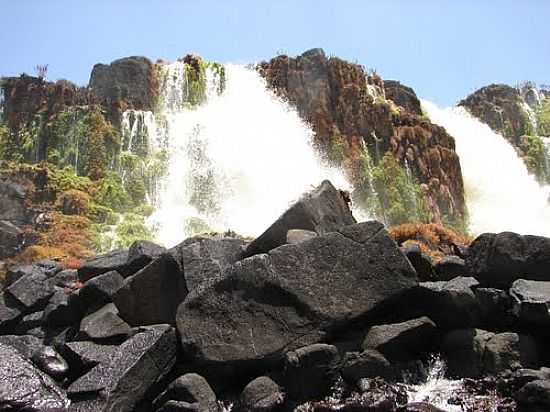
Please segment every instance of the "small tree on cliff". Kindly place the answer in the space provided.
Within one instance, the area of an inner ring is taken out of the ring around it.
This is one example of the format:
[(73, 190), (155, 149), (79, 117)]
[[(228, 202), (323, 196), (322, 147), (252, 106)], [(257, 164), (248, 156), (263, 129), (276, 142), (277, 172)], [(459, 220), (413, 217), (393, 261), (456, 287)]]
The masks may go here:
[(48, 64), (43, 65), (39, 65), (39, 64), (35, 66), (35, 71), (38, 77), (38, 78), (43, 79), (46, 77), (48, 69)]

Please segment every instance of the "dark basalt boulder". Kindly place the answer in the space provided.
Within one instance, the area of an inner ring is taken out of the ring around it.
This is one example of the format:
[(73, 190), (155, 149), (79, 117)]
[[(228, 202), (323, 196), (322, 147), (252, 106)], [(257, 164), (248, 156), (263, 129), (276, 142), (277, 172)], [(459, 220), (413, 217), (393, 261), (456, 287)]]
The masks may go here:
[(540, 358), (539, 351), (537, 343), (533, 337), (510, 332), (496, 334), (487, 341), (484, 357), (484, 369), (486, 373), (495, 374), (508, 370), (515, 370), (521, 368), (533, 368), (539, 366)]
[(81, 282), (85, 282), (94, 277), (110, 271), (115, 271), (122, 273), (126, 270), (128, 262), (128, 250), (123, 250), (119, 249), (100, 256), (98, 256), (85, 262), (78, 270), (78, 277)]
[(534, 411), (536, 412), (550, 409), (550, 380), (535, 380), (524, 385), (518, 392), (515, 397), (518, 403), (521, 407), (528, 408), (527, 411)]
[(41, 268), (36, 265), (20, 265), (16, 266), (12, 266), (7, 270), (4, 282), (4, 289), (6, 289), (18, 280), (28, 275), (42, 275), (46, 273)]
[(69, 366), (63, 357), (53, 348), (49, 346), (45, 346), (33, 353), (31, 360), (38, 368), (56, 380), (59, 381), (66, 377), (69, 371)]
[(261, 235), (248, 245), (243, 256), (248, 257), (253, 255), (267, 252), (286, 243), (287, 239), (287, 232), (292, 229), (300, 229), (312, 231), (322, 235), (327, 233), (336, 231), (346, 225), (354, 224), (355, 222), (348, 205), (340, 192), (326, 179), (322, 184), (312, 191), (303, 195), (301, 199), (294, 204)]
[(124, 284), (124, 278), (116, 271), (110, 271), (100, 275), (99, 275), (89, 280), (83, 285), (78, 294), (81, 306), (87, 310), (94, 309), (102, 306), (113, 301), (113, 297)]
[(280, 386), (270, 378), (265, 376), (262, 376), (255, 379), (245, 387), (240, 396), (240, 405), (244, 412), (272, 412), (277, 410), (283, 403), (285, 398), (285, 394)]
[(63, 289), (57, 289), (48, 302), (43, 312), (43, 321), (47, 326), (58, 327), (68, 326), (78, 322), (84, 313), (70, 304), (70, 298), (68, 293)]
[(13, 298), (4, 293), (0, 293), (0, 334), (3, 334), (12, 332), (16, 326), (18, 322), (23, 316), (24, 307)]
[(417, 304), (422, 307), (421, 311), (436, 323), (439, 328), (445, 329), (449, 329), (469, 327), (474, 327), (478, 325), (480, 321), (481, 312), (474, 290), (479, 284), (474, 278), (466, 277), (458, 277), (449, 281), (427, 282), (420, 283), (418, 290)]
[(184, 351), (189, 359), (199, 363), (222, 364), (226, 367), (255, 367), (278, 360), (286, 351), (318, 342), (328, 333), (335, 333), (353, 321), (360, 320), (375, 322), (389, 312), (398, 310), (397, 300), (417, 285), (415, 271), (379, 222), (367, 222), (342, 228), (339, 233), (331, 233), (308, 240), (296, 245), (284, 245), (268, 253), (245, 259), (228, 268), (222, 278), (209, 282), (192, 291), (178, 310), (177, 323)]
[(407, 244), (400, 248), (409, 260), (416, 271), (419, 281), (424, 282), (429, 281), (433, 281), (437, 280), (435, 272), (431, 258), (427, 255), (421, 252), (420, 247), (416, 244)]
[(155, 82), (153, 65), (150, 60), (145, 57), (137, 56), (132, 56), (113, 61), (110, 65), (100, 64), (96, 64), (93, 68), (90, 79), (89, 86), (94, 93), (108, 103), (112, 104), (123, 101), (133, 109), (144, 110), (153, 110), (155, 97)]
[(94, 340), (123, 340), (127, 338), (132, 331), (129, 325), (118, 316), (118, 310), (114, 304), (109, 303), (96, 311), (86, 316), (80, 323), (80, 334), (87, 339)]
[(109, 362), (118, 349), (118, 346), (112, 345), (102, 345), (88, 341), (67, 342), (59, 348), (60, 353), (70, 366), (70, 373), (72, 380), (73, 380), (83, 375), (99, 364)]
[(184, 268), (186, 286), (189, 291), (193, 290), (201, 283), (207, 280), (219, 277), (230, 266), (236, 262), (241, 258), (246, 243), (243, 239), (224, 237), (225, 238), (205, 237), (196, 237), (192, 243), (185, 241), (181, 244), (171, 249), (170, 252), (181, 264)]
[(460, 276), (466, 277), (469, 276), (467, 268), (464, 260), (457, 256), (451, 256), (445, 256), (439, 261), (434, 266), (437, 278), (439, 280), (447, 281)]
[(26, 335), (28, 331), (33, 329), (42, 327), (44, 323), (43, 319), (44, 315), (44, 311), (40, 311), (25, 316), (18, 322), (15, 328), (15, 333), (18, 335)]
[(125, 279), (123, 287), (118, 290), (112, 298), (120, 312), (120, 316), (132, 326), (148, 325), (162, 323), (175, 324), (177, 308), (188, 294), (184, 273), (181, 266), (175, 258), (169, 253), (165, 253), (135, 274)]
[(167, 325), (155, 325), (142, 328), (140, 332), (122, 344), (110, 358), (107, 362), (101, 363), (69, 386), (68, 391), (69, 395), (75, 398), (81, 398), (85, 396), (87, 400), (81, 408), (87, 407), (91, 403), (95, 409), (86, 410), (105, 411), (131, 412), (147, 391), (153, 385), (168, 374), (174, 365), (176, 358), (176, 338), (174, 329)]
[(463, 329), (450, 332), (443, 338), (442, 351), (447, 360), (448, 371), (452, 377), (478, 377), (484, 374), (498, 374), (510, 370), (535, 367), (540, 363), (539, 349), (536, 341), (530, 336), (507, 332), (497, 334), (477, 329)]
[(2, 335), (0, 338), (0, 343), (6, 345), (10, 346), (17, 350), (26, 360), (30, 360), (35, 352), (42, 350), (45, 346), (42, 341), (38, 338), (34, 336), (26, 335)]
[(67, 269), (60, 271), (51, 278), (52, 285), (62, 288), (75, 289), (75, 284), (79, 281), (78, 276), (78, 271), (75, 269)]
[(127, 265), (123, 268), (122, 276), (127, 277), (135, 273), (146, 266), (152, 261), (157, 258), (162, 254), (166, 252), (166, 248), (149, 241), (140, 240), (133, 243), (130, 247), (128, 253)]
[(395, 372), (390, 363), (381, 353), (375, 350), (368, 349), (360, 353), (358, 352), (347, 352), (342, 360), (341, 371), (341, 375), (346, 382), (351, 385), (356, 385), (360, 379), (367, 378), (381, 377), (389, 380), (395, 376)]
[(49, 280), (46, 274), (42, 273), (32, 273), (22, 277), (13, 283), (7, 288), (5, 293), (10, 295), (22, 305), (24, 306), (26, 313), (38, 311), (44, 308), (55, 291), (54, 287)]
[(400, 83), (399, 81), (389, 80), (384, 80), (384, 89), (386, 98), (392, 100), (397, 105), (403, 107), (407, 111), (418, 115), (422, 115), (421, 103), (413, 89)]
[(510, 294), (512, 301), (514, 315), (519, 319), (520, 323), (526, 325), (546, 327), (550, 325), (550, 314), (548, 310), (550, 303), (550, 281), (531, 281), (522, 279), (518, 279), (512, 285), (510, 289)]
[(337, 365), (340, 359), (337, 348), (331, 345), (323, 344), (315, 344), (286, 353), (285, 360), (284, 385), (288, 395), (291, 399), (300, 400), (314, 399), (319, 398), (327, 394), (333, 385), (337, 377)]
[(173, 381), (163, 393), (156, 398), (153, 405), (153, 409), (166, 411), (175, 410), (179, 411), (194, 410), (208, 412), (219, 412), (216, 396), (207, 381), (201, 376), (195, 373), (188, 373)]
[(437, 347), (437, 333), (436, 326), (432, 320), (427, 317), (419, 318), (400, 323), (373, 326), (368, 332), (363, 343), (363, 349), (367, 349), (376, 350), (384, 355), (387, 359), (402, 361), (417, 359), (426, 355)]
[(66, 396), (65, 392), (60, 388), (56, 384), (50, 377), (37, 369), (28, 361), (23, 358), (19, 352), (9, 346), (0, 343), (0, 410), (15, 411), (42, 412), (60, 412), (67, 411), (70, 403)]
[(31, 214), (25, 202), (28, 192), (28, 190), (22, 185), (9, 180), (0, 179), (0, 221), (7, 221), (17, 225), (23, 225), (31, 223)]
[(483, 286), (499, 288), (507, 288), (518, 279), (550, 281), (550, 239), (544, 237), (527, 235), (523, 236), (512, 232), (503, 232), (498, 234), (486, 233), (476, 238), (470, 247), (466, 262), (472, 276), (476, 277)]
[(441, 349), (446, 361), (449, 375), (453, 377), (457, 377), (472, 378), (481, 376), (484, 370), (483, 359), (485, 352), (487, 343), (494, 335), (494, 333), (485, 331), (480, 329), (458, 329), (450, 332), (443, 337)]
[(13, 256), (24, 246), (24, 235), (23, 231), (12, 223), (8, 221), (0, 220), (0, 259), (2, 259)]
[(499, 289), (491, 288), (476, 288), (475, 291), (476, 298), (479, 304), (481, 316), (481, 323), (484, 328), (488, 328), (499, 331), (511, 330), (514, 322), (512, 311), (512, 299), (507, 292)]

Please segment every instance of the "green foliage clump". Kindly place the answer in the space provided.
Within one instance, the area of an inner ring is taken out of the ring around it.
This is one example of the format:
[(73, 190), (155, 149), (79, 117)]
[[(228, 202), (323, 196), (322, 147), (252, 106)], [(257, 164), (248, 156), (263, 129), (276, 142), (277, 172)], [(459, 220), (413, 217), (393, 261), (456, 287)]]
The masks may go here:
[(218, 84), (217, 93), (222, 94), (225, 89), (226, 83), (226, 78), (225, 67), (223, 64), (216, 62), (205, 62), (206, 69), (210, 69), (214, 74), (214, 77), (218, 79)]
[(547, 169), (546, 160), (547, 154), (542, 138), (536, 135), (525, 135), (521, 137), (520, 148), (523, 153), (523, 159), (529, 171), (534, 174), (539, 182), (544, 183), (547, 181), (549, 172)]
[(411, 178), (407, 174), (405, 170), (396, 160), (391, 153), (386, 153), (379, 164), (374, 167), (371, 172), (372, 186), (376, 194), (367, 200), (371, 214), (381, 219), (387, 224), (395, 225), (410, 222), (429, 222), (430, 218), (422, 193), (418, 184)]
[(537, 120), (538, 126), (538, 134), (541, 136), (545, 136), (550, 137), (550, 98), (545, 98), (541, 103), (536, 111)]
[(121, 222), (116, 227), (116, 234), (115, 247), (123, 248), (127, 248), (136, 240), (153, 240), (153, 235), (150, 229), (146, 226), (145, 219), (142, 215), (132, 213), (128, 213), (123, 215)]
[(187, 96), (186, 103), (193, 107), (202, 104), (206, 99), (206, 65), (202, 62), (196, 65), (185, 64), (185, 71), (187, 78)]
[(98, 204), (108, 208), (114, 211), (121, 212), (125, 211), (131, 206), (131, 198), (125, 190), (122, 183), (122, 180), (119, 175), (113, 172), (107, 172), (103, 178), (99, 182), (97, 191), (95, 195), (95, 200)]

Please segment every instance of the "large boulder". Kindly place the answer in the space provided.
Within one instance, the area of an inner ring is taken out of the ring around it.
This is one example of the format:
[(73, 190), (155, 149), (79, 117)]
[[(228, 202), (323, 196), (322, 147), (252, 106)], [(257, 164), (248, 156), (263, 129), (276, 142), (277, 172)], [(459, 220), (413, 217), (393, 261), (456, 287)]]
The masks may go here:
[(287, 232), (292, 229), (300, 229), (312, 231), (321, 234), (337, 231), (341, 227), (355, 223), (353, 216), (346, 201), (339, 191), (326, 179), (314, 190), (305, 194), (280, 217), (261, 235), (248, 245), (243, 256), (248, 257), (256, 254), (265, 253), (287, 242)]
[[(181, 407), (181, 410), (195, 410), (203, 412), (219, 412), (216, 395), (206, 380), (201, 376), (195, 373), (189, 373), (180, 377), (171, 383), (165, 391), (154, 400), (154, 409), (159, 409), (165, 405), (165, 410), (169, 410), (167, 403), (172, 401), (172, 405)], [(183, 409), (185, 407), (190, 409)]]
[(10, 180), (0, 179), (0, 220), (10, 222), (18, 225), (22, 225), (30, 223), (31, 214), (28, 207), (25, 203), (28, 191), (24, 186)]
[(401, 247), (403, 252), (409, 260), (416, 271), (420, 282), (429, 281), (433, 281), (437, 280), (435, 276), (435, 272), (432, 260), (430, 257), (422, 252), (418, 244), (407, 244)]
[(360, 379), (380, 377), (388, 379), (395, 377), (395, 371), (388, 360), (379, 352), (375, 350), (368, 349), (360, 353), (356, 352), (347, 352), (342, 360), (341, 371), (342, 378), (349, 384), (356, 385)]
[(468, 271), (464, 260), (460, 257), (451, 255), (452, 256), (445, 256), (435, 264), (435, 269), (437, 276), (438, 280), (447, 281), (460, 276), (468, 276)]
[(397, 300), (417, 285), (416, 273), (380, 222), (367, 222), (346, 227), (337, 232), (313, 238), (296, 245), (285, 245), (267, 253), (242, 260), (226, 270), (223, 277), (204, 284), (192, 292), (178, 309), (177, 322), (184, 350), (188, 357), (199, 363), (222, 364), (226, 366), (249, 366), (279, 358), (286, 351), (318, 342), (329, 333), (335, 333), (354, 321), (375, 322), (387, 313), (399, 311)]
[(81, 397), (85, 394), (89, 402), (93, 402), (95, 411), (106, 411), (131, 412), (147, 391), (153, 384), (167, 375), (175, 364), (177, 343), (174, 329), (167, 325), (157, 325), (142, 328), (141, 332), (122, 344), (111, 356), (109, 360), (99, 364), (90, 371), (69, 386), (68, 393), (74, 397)]
[(19, 228), (12, 223), (7, 221), (0, 220), (0, 260), (14, 255), (23, 247), (24, 243), (24, 232)]
[(479, 324), (481, 315), (479, 304), (474, 291), (479, 284), (474, 278), (466, 277), (457, 277), (449, 281), (425, 282), (421, 283), (417, 291), (417, 304), (422, 308), (422, 312), (435, 322), (439, 328), (448, 329), (474, 327)]
[(413, 360), (429, 353), (436, 348), (437, 340), (436, 341), (437, 333), (436, 326), (432, 320), (427, 317), (422, 317), (401, 323), (373, 326), (368, 332), (363, 343), (363, 349), (369, 349), (376, 350), (381, 353), (387, 358), (391, 360)]
[(550, 324), (550, 315), (549, 311), (550, 303), (550, 281), (531, 281), (523, 279), (518, 279), (512, 285), (510, 289), (510, 294), (512, 301), (514, 315), (519, 319), (520, 323), (533, 326), (548, 327)]
[(123, 269), (122, 275), (125, 277), (130, 276), (149, 264), (152, 261), (157, 258), (162, 254), (166, 252), (166, 248), (149, 241), (142, 240), (138, 240), (131, 245), (128, 251), (127, 265)]
[(181, 244), (171, 249), (170, 253), (174, 255), (184, 268), (186, 285), (189, 291), (193, 290), (201, 283), (207, 280), (219, 277), (228, 267), (236, 262), (241, 258), (246, 242), (242, 239), (226, 237), (219, 238), (213, 237), (197, 237), (186, 240)]
[(113, 301), (113, 297), (124, 285), (124, 278), (116, 271), (110, 271), (100, 275), (99, 275), (87, 281), (78, 292), (80, 302), (79, 303), (82, 308), (87, 310), (97, 308)]
[(475, 291), (476, 298), (478, 302), (481, 316), (481, 323), (483, 328), (500, 331), (511, 330), (514, 320), (512, 313), (512, 299), (506, 291), (493, 288), (477, 288)]
[(550, 281), (550, 239), (545, 237), (527, 235), (523, 236), (512, 232), (504, 232), (498, 234), (486, 233), (481, 235), (471, 244), (466, 261), (470, 272), (484, 286), (499, 288), (508, 288), (516, 279), (537, 280), (542, 281), (546, 280)]
[(180, 264), (170, 253), (165, 253), (135, 274), (125, 279), (124, 284), (113, 296), (113, 300), (120, 311), (120, 316), (132, 326), (149, 325), (163, 323), (175, 324), (177, 308), (187, 295), (188, 291), (185, 281), (185, 277)]
[(0, 410), (12, 411), (45, 412), (60, 412), (67, 411), (70, 403), (66, 396), (65, 392), (47, 375), (37, 369), (28, 361), (23, 358), (19, 352), (9, 346), (0, 343)]
[(449, 332), (442, 340), (442, 353), (446, 356), (449, 373), (454, 377), (478, 377), (484, 374), (496, 374), (515, 369), (536, 367), (539, 362), (539, 352), (537, 342), (530, 336), (507, 332), (497, 334), (478, 329), (461, 329)]
[(80, 332), (83, 337), (90, 340), (96, 340), (100, 341), (105, 340), (124, 340), (132, 331), (129, 325), (118, 316), (118, 310), (114, 304), (110, 303), (83, 318), (80, 324)]
[(550, 380), (535, 380), (528, 383), (521, 388), (515, 396), (518, 404), (527, 409), (524, 410), (537, 412), (538, 411), (545, 411), (550, 409)]
[(304, 400), (314, 398), (319, 398), (327, 394), (336, 381), (336, 368), (339, 361), (339, 356), (337, 348), (331, 345), (323, 344), (313, 344), (287, 353), (285, 359), (285, 375), (284, 373), (285, 386), (287, 393), (290, 398)]
[(240, 400), (240, 404), (242, 409), (247, 412), (271, 412), (276, 410), (284, 401), (285, 395), (281, 387), (270, 378), (266, 376), (262, 376), (255, 379), (248, 384), (241, 393)]
[(484, 369), (486, 373), (495, 374), (509, 370), (514, 370), (522, 368), (530, 368), (537, 367), (540, 361), (538, 345), (533, 337), (510, 332), (496, 334), (487, 341), (484, 358)]
[(49, 280), (48, 276), (43, 273), (32, 273), (22, 277), (13, 283), (5, 291), (22, 305), (24, 306), (26, 312), (31, 312), (40, 310), (44, 308), (55, 291), (54, 287)]
[(128, 260), (128, 250), (118, 249), (86, 261), (78, 270), (78, 277), (81, 282), (85, 282), (94, 277), (110, 271), (115, 271), (122, 273), (126, 271)]
[(53, 348), (49, 346), (44, 346), (33, 353), (31, 360), (38, 368), (56, 380), (60, 381), (68, 375), (69, 367), (64, 358)]
[(18, 322), (23, 316), (24, 307), (20, 304), (12, 297), (4, 293), (0, 293), (0, 334), (4, 334), (13, 331), (16, 326)]

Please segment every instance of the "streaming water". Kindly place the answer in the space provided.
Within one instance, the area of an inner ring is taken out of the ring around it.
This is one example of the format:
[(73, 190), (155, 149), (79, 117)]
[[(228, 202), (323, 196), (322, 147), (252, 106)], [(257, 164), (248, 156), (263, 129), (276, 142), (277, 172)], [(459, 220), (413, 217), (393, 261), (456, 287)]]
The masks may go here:
[(442, 109), (427, 101), (422, 101), (423, 107), (433, 122), (444, 127), (455, 138), (457, 151), (460, 160), (465, 187), (465, 195), (470, 217), (470, 228), (473, 233), (512, 231), (528, 234), (550, 235), (550, 208), (548, 202), (550, 187), (539, 185), (533, 176), (529, 174), (525, 165), (512, 146), (504, 137), (492, 131), (490, 127), (471, 116), (463, 107), (457, 107)]
[(160, 115), (166, 122), (169, 159), (168, 172), (156, 211), (149, 221), (157, 228), (157, 241), (170, 247), (195, 232), (207, 230), (223, 231), (229, 229), (243, 235), (256, 236), (264, 230), (295, 200), (305, 191), (328, 179), (341, 188), (349, 188), (341, 173), (321, 166), (311, 145), (312, 131), (296, 112), (267, 89), (265, 81), (253, 68), (235, 65), (225, 65), (225, 90), (220, 94), (219, 80), (212, 69), (208, 69), (206, 75), (206, 98), (204, 103), (193, 107), (182, 103), (188, 94), (184, 89), (189, 84), (179, 76), (185, 77), (185, 70), (176, 64), (168, 66), (169, 74), (161, 89), (164, 102)]

